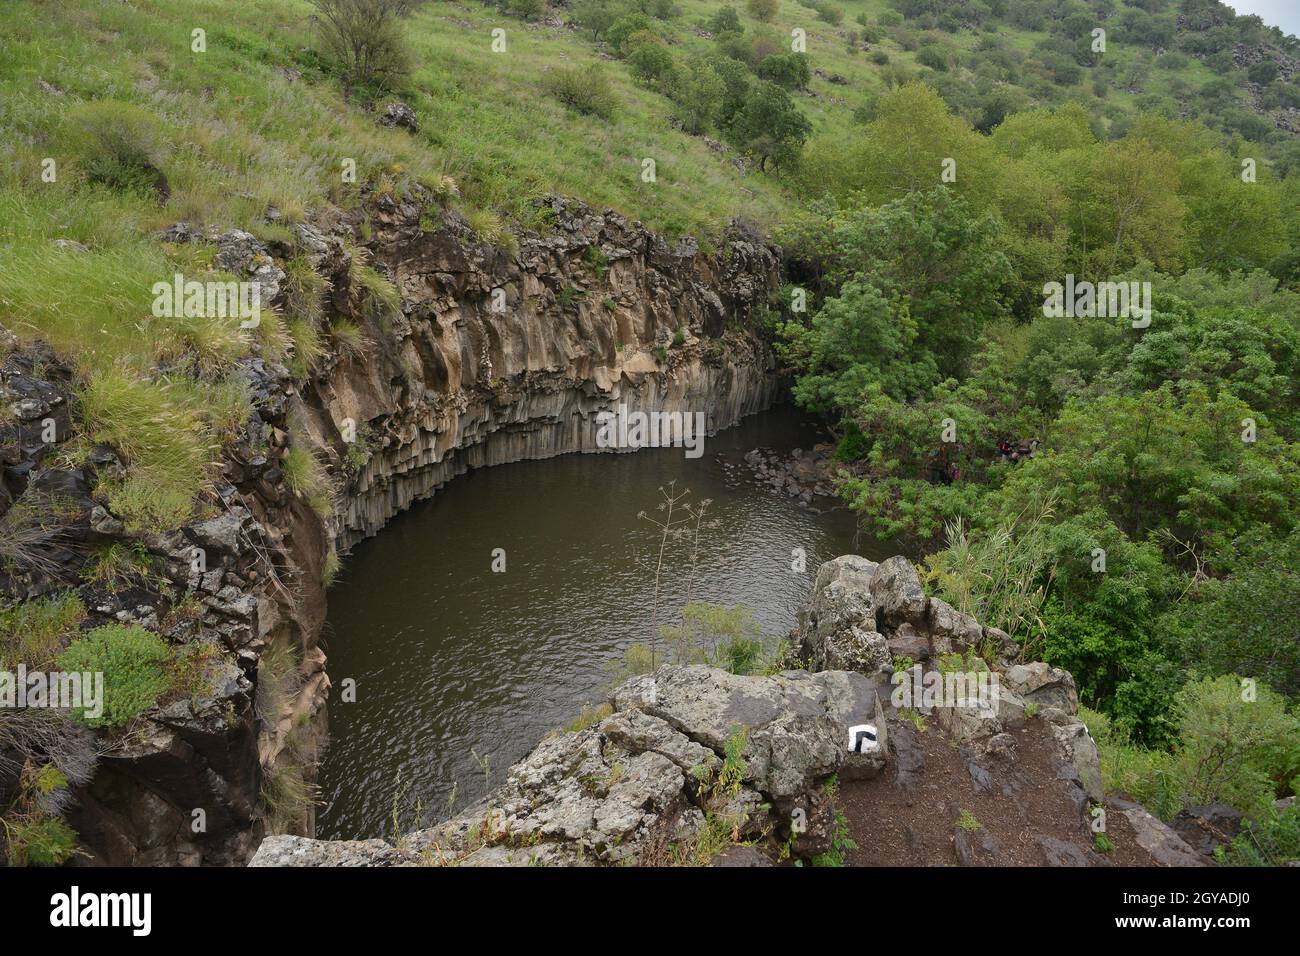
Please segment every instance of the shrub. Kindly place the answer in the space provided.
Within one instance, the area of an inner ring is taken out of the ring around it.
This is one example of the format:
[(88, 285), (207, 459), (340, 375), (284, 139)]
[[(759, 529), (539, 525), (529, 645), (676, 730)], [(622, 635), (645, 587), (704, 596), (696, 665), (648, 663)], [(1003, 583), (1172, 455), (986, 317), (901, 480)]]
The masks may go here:
[(624, 45), (628, 67), (634, 78), (648, 86), (671, 80), (674, 72), (674, 61), (671, 53), (655, 35), (647, 33), (641, 33), (628, 38)]
[(917, 62), (939, 72), (946, 72), (948, 68), (948, 58), (938, 47), (926, 46), (917, 51), (916, 56)]
[(511, 14), (527, 21), (536, 20), (545, 12), (547, 5), (546, 0), (507, 0), (507, 8)]
[(546, 91), (570, 108), (581, 114), (592, 115), (605, 119), (611, 118), (617, 109), (617, 100), (606, 74), (601, 69), (589, 67), (564, 66), (551, 69), (542, 80)]
[(57, 866), (68, 860), (75, 851), (76, 834), (62, 819), (50, 816), (41, 816), (30, 820), (24, 819), (10, 821), (0, 818), (6, 838), (6, 856), (10, 866)]
[(780, 0), (747, 0), (746, 7), (751, 16), (763, 22), (769, 22), (774, 19), (780, 8)]
[(25, 602), (0, 612), (0, 668), (11, 669), (21, 662), (31, 667), (41, 667), (53, 659), (67, 636), (75, 632), (86, 614), (85, 606), (74, 592), (64, 595)]
[(1300, 770), (1300, 721), (1286, 713), (1284, 699), (1263, 684), (1254, 685), (1254, 699), (1250, 699), (1243, 681), (1233, 674), (1188, 684), (1176, 697), (1180, 742), (1172, 769), (1187, 805), (1201, 805), (1224, 801), (1246, 814), (1265, 814), (1279, 789), (1287, 788)]
[(99, 627), (71, 643), (56, 659), (61, 671), (103, 673), (103, 713), (97, 717), (87, 717), (83, 709), (74, 711), (73, 716), (93, 727), (115, 727), (126, 723), (156, 704), (169, 685), (166, 669), (172, 655), (168, 644), (159, 636), (136, 625), (109, 624)]
[(734, 6), (727, 5), (719, 8), (707, 23), (707, 30), (716, 35), (724, 33), (743, 33), (744, 28)]
[(1300, 859), (1300, 803), (1293, 803), (1284, 810), (1268, 812), (1259, 819), (1247, 821), (1231, 845), (1216, 852), (1221, 862), (1231, 866), (1281, 866), (1291, 864)]
[(606, 40), (616, 53), (621, 56), (625, 54), (623, 44), (633, 35), (646, 30), (654, 34), (653, 26), (649, 18), (640, 12), (634, 12), (621, 17), (610, 26), (606, 34)]
[(842, 8), (829, 5), (830, 4), (823, 4), (817, 7), (818, 19), (835, 26), (839, 25), (843, 22), (844, 12)]
[(805, 88), (810, 80), (812, 75), (807, 56), (800, 53), (773, 54), (762, 60), (757, 69), (758, 76), (791, 91)]
[(618, 11), (608, 0), (578, 0), (573, 6), (573, 22), (590, 32), (593, 41), (598, 41), (618, 19)]
[(316, 19), (326, 58), (332, 60), (347, 84), (385, 89), (393, 87), (410, 73), (410, 61), (399, 22), (412, 12), (421, 0), (309, 0), (317, 12)]

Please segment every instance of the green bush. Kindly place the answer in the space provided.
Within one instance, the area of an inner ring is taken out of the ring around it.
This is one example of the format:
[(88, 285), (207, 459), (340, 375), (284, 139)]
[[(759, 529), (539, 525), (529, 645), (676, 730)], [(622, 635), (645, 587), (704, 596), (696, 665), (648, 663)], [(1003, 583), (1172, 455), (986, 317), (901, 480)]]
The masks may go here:
[(618, 102), (608, 78), (604, 71), (597, 68), (572, 66), (561, 66), (551, 70), (543, 77), (543, 85), (548, 93), (578, 113), (610, 119), (616, 111)]
[(103, 713), (98, 717), (87, 717), (83, 711), (74, 711), (72, 715), (93, 727), (111, 727), (123, 725), (156, 704), (169, 685), (168, 666), (172, 658), (170, 646), (159, 636), (136, 625), (109, 624), (99, 627), (71, 643), (57, 658), (59, 670), (70, 672), (103, 673)]
[(1300, 860), (1300, 803), (1293, 803), (1284, 810), (1268, 812), (1259, 819), (1247, 821), (1231, 845), (1216, 852), (1221, 862), (1230, 866), (1282, 866)]
[(1179, 745), (1171, 768), (1187, 806), (1225, 802), (1245, 814), (1263, 815), (1280, 792), (1291, 793), (1292, 782), (1300, 772), (1300, 720), (1286, 713), (1285, 700), (1264, 684), (1255, 684), (1253, 700), (1245, 683), (1237, 675), (1226, 675), (1189, 684), (1177, 696), (1176, 709), (1179, 719)]
[(41, 816), (31, 819), (7, 820), (0, 818), (6, 840), (6, 856), (10, 866), (57, 866), (68, 860), (75, 851), (76, 834), (61, 818), (50, 816)]
[(390, 89), (401, 83), (411, 72), (411, 59), (405, 43), (401, 21), (417, 7), (420, 0), (309, 0), (316, 11), (316, 21), (325, 55), (348, 84), (378, 90)]
[(632, 12), (616, 20), (606, 31), (606, 41), (616, 53), (621, 56), (627, 52), (622, 47), (626, 41), (635, 34), (645, 31), (655, 34), (650, 18), (643, 14), (638, 12)]
[(545, 11), (547, 6), (546, 0), (507, 0), (507, 7), (510, 13), (524, 20), (531, 21), (540, 18)]
[(44, 598), (19, 604), (12, 608), (0, 611), (0, 669), (12, 669), (20, 662), (32, 667), (42, 667), (54, 658), (68, 635), (75, 632), (86, 614), (85, 606), (74, 592), (57, 597)]
[(647, 85), (655, 85), (671, 81), (673, 77), (675, 68), (672, 54), (657, 38), (650, 34), (643, 34), (640, 43), (637, 35), (628, 38), (624, 45), (628, 67), (634, 78)]

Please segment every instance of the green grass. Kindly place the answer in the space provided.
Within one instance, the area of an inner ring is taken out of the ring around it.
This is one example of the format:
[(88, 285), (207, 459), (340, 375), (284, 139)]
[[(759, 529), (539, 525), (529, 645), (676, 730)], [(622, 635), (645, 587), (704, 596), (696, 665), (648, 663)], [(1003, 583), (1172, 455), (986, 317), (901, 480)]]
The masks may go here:
[(20, 604), (0, 612), (0, 666), (11, 669), (20, 662), (34, 668), (43, 667), (53, 660), (70, 635), (74, 634), (86, 616), (86, 609), (75, 593), (68, 593), (60, 596), (44, 598)]

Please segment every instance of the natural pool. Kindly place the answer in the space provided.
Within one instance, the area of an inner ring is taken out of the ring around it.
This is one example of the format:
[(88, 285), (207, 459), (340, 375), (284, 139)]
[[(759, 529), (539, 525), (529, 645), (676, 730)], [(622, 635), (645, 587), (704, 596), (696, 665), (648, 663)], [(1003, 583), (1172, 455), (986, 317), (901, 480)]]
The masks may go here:
[[(773, 644), (791, 628), (820, 563), (845, 552), (884, 556), (873, 542), (855, 542), (853, 516), (844, 508), (818, 514), (755, 484), (741, 457), (754, 446), (790, 450), (825, 438), (793, 408), (779, 406), (708, 439), (701, 458), (687, 459), (680, 448), (650, 449), (627, 454), (576, 455), (478, 470), (455, 480), (353, 550), (330, 594), (325, 646), (331, 678), (330, 744), (321, 769), (317, 837), (343, 839), (391, 835), (394, 791), (405, 789), (403, 827), (411, 826), (417, 799), (426, 825), (444, 818), (454, 785), (457, 809), (475, 802), (550, 730), (572, 721), (585, 703), (598, 703), (627, 645), (650, 642), (657, 532), (637, 512), (659, 517), (660, 486), (691, 490), (687, 502), (712, 499), (707, 515), (717, 524), (702, 535), (692, 597), (720, 605), (748, 604)], [(660, 620), (677, 615), (686, 599), (690, 541), (670, 543), (661, 583)], [(341, 702), (340, 689), (348, 677), (356, 682), (356, 702)], [(806, 551), (806, 572), (791, 571), (794, 548)], [(493, 573), (493, 550), (505, 550), (505, 573)]]

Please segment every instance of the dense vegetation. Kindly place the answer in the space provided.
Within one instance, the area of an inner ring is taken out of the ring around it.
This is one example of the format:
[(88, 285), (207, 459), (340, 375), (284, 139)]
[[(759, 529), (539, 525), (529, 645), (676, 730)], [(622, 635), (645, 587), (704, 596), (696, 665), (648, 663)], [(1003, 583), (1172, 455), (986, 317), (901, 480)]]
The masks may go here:
[[(236, 361), (254, 350), (308, 376), (326, 347), (348, 348), (360, 330), (321, 317), (319, 279), (294, 258), (287, 305), (251, 332), (218, 321), (150, 316), (150, 286), (160, 278), (212, 269), (210, 246), (161, 242), (157, 231), (178, 222), (247, 230), (292, 247), (291, 227), (333, 206), (358, 207), (367, 193), (424, 194), (460, 211), (482, 238), (509, 249), (518, 230), (548, 228), (537, 199), (554, 191), (620, 210), (669, 235), (695, 233), (709, 249), (736, 216), (774, 234), (785, 248), (789, 283), (770, 328), (796, 377), (795, 398), (836, 426), (845, 495), (871, 533), (905, 542), (945, 595), (1075, 674), (1106, 754), (1108, 777), (1170, 814), (1186, 803), (1221, 798), (1266, 819), (1239, 859), (1297, 855), (1295, 820), (1268, 817), (1268, 798), (1292, 792), (1300, 771), (1295, 702), (1300, 691), (1300, 434), (1300, 77), (1298, 41), (1210, 0), (746, 0), (411, 1), (405, 0), (85, 0), (73, 4), (16, 0), (0, 25), (0, 322), (26, 342), (44, 340), (75, 368), (80, 434), (60, 455), (76, 463), (99, 441), (120, 449), (127, 470), (95, 492), (135, 532), (170, 529), (198, 514), (221, 447), (248, 409)], [(137, 629), (85, 631), (73, 597), (9, 609), (0, 659), (109, 661), (127, 675), (112, 721), (185, 684), (181, 666)], [(69, 783), (28, 767), (7, 827), (14, 859), (55, 862), (71, 850), (46, 797)], [(1079, 281), (1152, 283), (1150, 324), (1135, 328), (1131, 318), (1044, 315), (1045, 284)], [(678, 636), (685, 647), (722, 633), (722, 656), (752, 668), (756, 652), (745, 623), (709, 621), (701, 609)], [(319, 509), (329, 508), (330, 482), (304, 448), (284, 462), (292, 487)], [(0, 518), (0, 560), (31, 560), (28, 535), (46, 519), (15, 507)], [(357, 255), (358, 281), (376, 313), (394, 308), (395, 290)], [(117, 553), (87, 565), (102, 583), (149, 573)], [(413, 108), (419, 132), (381, 127), (374, 114), (395, 98)]]

